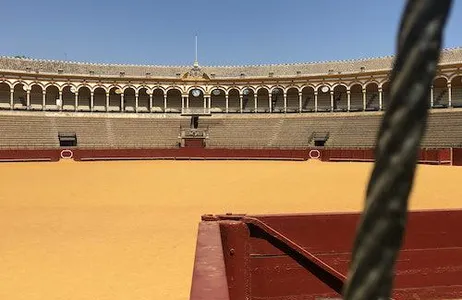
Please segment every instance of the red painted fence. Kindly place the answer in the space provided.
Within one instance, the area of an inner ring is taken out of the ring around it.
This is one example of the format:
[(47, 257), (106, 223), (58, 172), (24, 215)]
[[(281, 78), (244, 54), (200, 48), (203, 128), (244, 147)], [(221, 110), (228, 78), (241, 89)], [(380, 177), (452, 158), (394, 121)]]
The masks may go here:
[[(94, 160), (139, 160), (162, 159), (180, 159), (237, 160), (298, 160), (319, 159), (323, 161), (374, 162), (374, 149), (370, 148), (354, 149), (264, 149), (220, 149), (198, 148), (149, 149), (94, 149), (72, 148), (63, 148), (61, 149), (36, 149), (0, 150), (0, 161), (57, 161), (61, 159), (73, 159), (77, 161)], [(447, 164), (462, 165), (462, 148), (447, 148), (443, 149), (421, 149), (419, 155), (419, 163), (428, 164)]]

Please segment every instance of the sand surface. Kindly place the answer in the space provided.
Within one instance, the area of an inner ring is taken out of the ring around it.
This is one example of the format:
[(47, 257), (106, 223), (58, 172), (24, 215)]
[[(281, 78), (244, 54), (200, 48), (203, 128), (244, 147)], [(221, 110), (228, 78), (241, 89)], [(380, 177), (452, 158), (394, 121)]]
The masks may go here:
[[(372, 165), (364, 163), (274, 162), (245, 161), (237, 162), (139, 161), (135, 162), (102, 162), (12, 163), (0, 164), (0, 299), (11, 300), (71, 300), (96, 299), (101, 300), (188, 299), (193, 265), (197, 225), (203, 213), (280, 213), (334, 211), (356, 211), (362, 208), (365, 188)], [(413, 209), (434, 208), (462, 208), (462, 167), (419, 166), (411, 203)]]

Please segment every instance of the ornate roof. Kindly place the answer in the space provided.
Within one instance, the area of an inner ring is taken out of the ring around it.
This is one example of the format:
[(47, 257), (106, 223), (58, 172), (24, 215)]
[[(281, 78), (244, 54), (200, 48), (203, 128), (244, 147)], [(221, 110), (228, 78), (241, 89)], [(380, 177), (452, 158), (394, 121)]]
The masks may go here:
[[(144, 77), (148, 76), (170, 78), (180, 78), (195, 77), (224, 79), (231, 78), (247, 78), (272, 76), (277, 77), (287, 77), (334, 74), (356, 73), (374, 71), (391, 70), (394, 56), (386, 56), (384, 57), (349, 60), (317, 62), (286, 64), (252, 65), (232, 66), (203, 66), (199, 68), (188, 66), (161, 66), (117, 64), (102, 64), (48, 60), (16, 58), (10, 57), (0, 57), (0, 71), (33, 72), (57, 74), (95, 76), (111, 76)], [(440, 64), (462, 63), (462, 48), (444, 49), (441, 56)]]

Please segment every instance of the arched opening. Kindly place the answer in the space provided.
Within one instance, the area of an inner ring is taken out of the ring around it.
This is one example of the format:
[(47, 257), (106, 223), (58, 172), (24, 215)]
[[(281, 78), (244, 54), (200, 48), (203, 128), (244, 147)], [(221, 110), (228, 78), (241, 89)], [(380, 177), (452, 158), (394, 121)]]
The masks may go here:
[(307, 86), (309, 87), (304, 87), (302, 90), (302, 112), (313, 112), (315, 109), (315, 93), (314, 88)]
[(280, 88), (276, 88), (272, 90), (272, 112), (277, 112), (282, 113), (285, 111), (284, 108), (284, 93), (282, 89)]
[(451, 80), (451, 84), (452, 102), (452, 106), (455, 107), (462, 107), (462, 76), (457, 76)]
[(231, 89), (228, 93), (228, 112), (233, 113), (241, 112), (240, 111), (240, 94), (239, 90), (235, 89)]
[(243, 102), (243, 112), (250, 113), (255, 113), (256, 111), (256, 95), (254, 91), (250, 88), (245, 88), (241, 91)]
[(102, 112), (106, 111), (106, 92), (104, 88), (100, 87), (99, 87), (94, 90), (94, 106), (93, 110), (98, 112)]
[(10, 109), (10, 97), (11, 91), (10, 87), (7, 83), (1, 82), (0, 85), (0, 109)]
[(363, 97), (362, 86), (359, 84), (354, 84), (354, 85), (350, 87), (350, 96), (351, 100), (350, 105), (350, 111), (362, 111), (363, 109)]
[(433, 108), (447, 108), (449, 105), (449, 95), (448, 91), (447, 80), (444, 78), (437, 78), (436, 80), (435, 78), (433, 85), (434, 89), (433, 96), (434, 94)]
[(343, 85), (337, 85), (334, 89), (334, 101), (333, 103), (334, 107), (334, 111), (347, 111), (348, 107), (348, 100), (347, 87)]
[(297, 112), (299, 112), (300, 107), (299, 98), (299, 92), (297, 88), (289, 88), (287, 91), (287, 107), (286, 111), (290, 113)]
[(137, 112), (139, 112), (146, 113), (150, 111), (150, 95), (148, 94), (148, 90), (145, 88), (141, 88), (138, 92), (138, 108)]
[(71, 86), (65, 86), (63, 89), (62, 94), (63, 100), (62, 105), (63, 110), (68, 111), (74, 111), (75, 109), (75, 95), (74, 90), (75, 88)]
[(375, 111), (379, 110), (379, 95), (378, 84), (374, 82), (373, 83), (369, 83), (366, 87), (366, 110), (371, 111)]
[(30, 102), (32, 111), (33, 110), (42, 110), (43, 108), (43, 90), (41, 86), (36, 84), (35, 84), (31, 86), (30, 97)]
[(188, 95), (189, 103), (189, 108), (204, 108), (204, 94), (201, 89), (199, 89), (193, 88), (195, 89), (190, 90)]
[[(158, 113), (160, 113), (164, 111), (164, 91), (161, 89), (158, 88), (153, 91), (152, 99), (152, 111)], [(181, 93), (180, 95), (180, 108), (181, 106)]]
[(86, 111), (86, 112), (90, 111), (91, 103), (91, 93), (90, 88), (89, 88), (85, 86), (84, 87), (80, 87), (78, 91), (78, 105), (77, 110), (80, 111)]
[(390, 100), (390, 82), (388, 81), (382, 85), (382, 110), (384, 110), (388, 108)]
[(132, 88), (130, 87), (124, 90), (124, 111), (127, 112), (135, 112), (136, 102), (136, 98), (135, 100), (136, 95), (135, 90)]
[(182, 108), (182, 95), (180, 90), (176, 89), (170, 89), (167, 93), (167, 111), (165, 112), (177, 113), (181, 112)]
[(120, 112), (121, 110), (121, 95), (123, 92), (122, 90), (116, 87), (112, 87), (109, 92), (109, 104), (108, 111), (111, 112)]
[(27, 98), (26, 100), (27, 95), (24, 84), (19, 83), (21, 84), (17, 84), (14, 86), (13, 101), (13, 105), (14, 109), (26, 109), (27, 107)]
[(269, 91), (265, 88), (260, 88), (257, 92), (257, 112), (269, 112)]
[(59, 99), (59, 90), (57, 86), (51, 85), (46, 88), (45, 107), (48, 110), (57, 110), (59, 109), (58, 104), (59, 104), (57, 100)]
[(325, 85), (318, 87), (317, 106), (317, 111), (320, 112), (327, 112), (331, 111), (331, 101), (330, 92), (331, 90), (329, 86)]
[(211, 92), (211, 112), (216, 112), (214, 113), (220, 112), (224, 112), (226, 109), (226, 100), (225, 91), (217, 88), (218, 89), (213, 89)]

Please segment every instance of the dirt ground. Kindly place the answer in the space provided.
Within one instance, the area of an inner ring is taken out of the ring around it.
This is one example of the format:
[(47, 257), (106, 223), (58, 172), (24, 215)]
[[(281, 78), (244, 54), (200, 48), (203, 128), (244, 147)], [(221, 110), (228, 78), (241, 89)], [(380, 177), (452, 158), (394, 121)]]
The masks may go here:
[[(245, 161), (241, 162), (213, 161), (190, 162), (186, 161), (139, 161), (135, 162), (100, 162), (12, 163), (0, 164), (0, 299), (11, 300), (74, 300), (95, 299), (102, 300), (187, 299), (189, 295), (197, 229), (197, 225), (203, 213), (278, 213), (336, 211), (356, 211), (362, 208), (365, 188), (372, 165), (364, 163), (274, 162)], [(462, 167), (419, 166), (411, 203), (413, 209), (434, 208), (462, 208)]]

